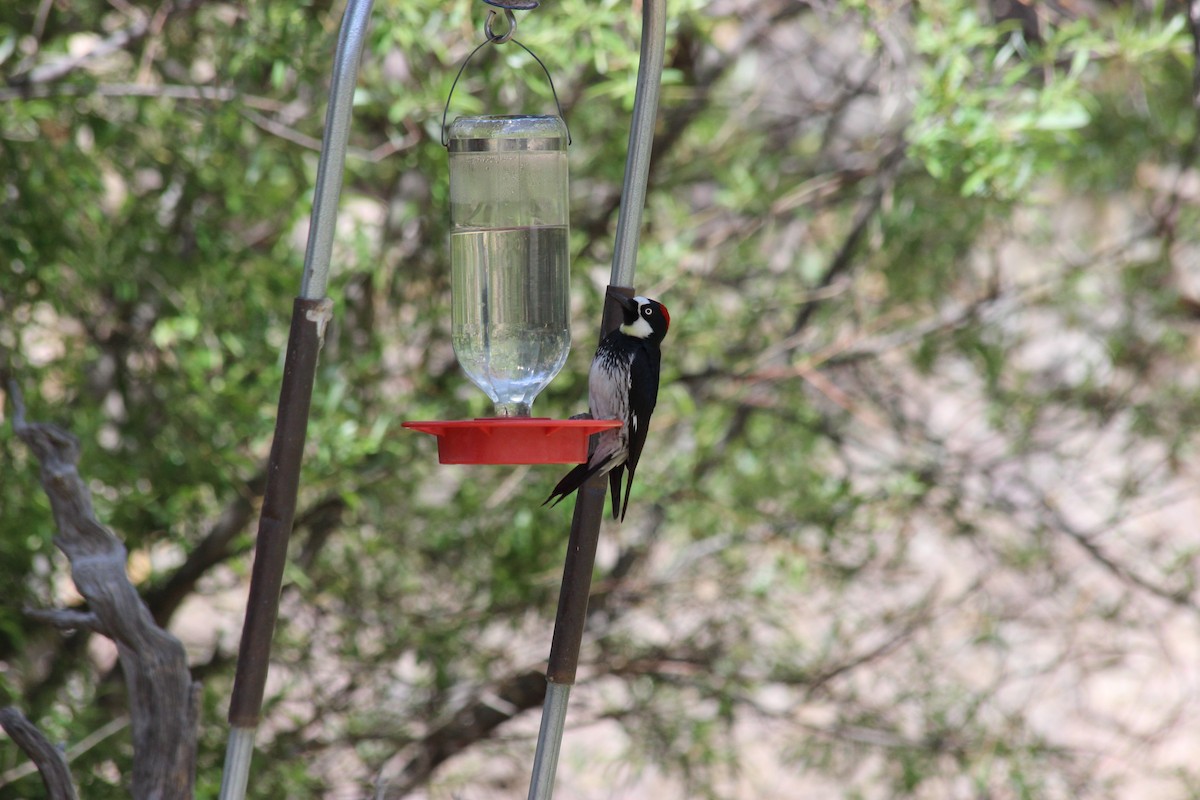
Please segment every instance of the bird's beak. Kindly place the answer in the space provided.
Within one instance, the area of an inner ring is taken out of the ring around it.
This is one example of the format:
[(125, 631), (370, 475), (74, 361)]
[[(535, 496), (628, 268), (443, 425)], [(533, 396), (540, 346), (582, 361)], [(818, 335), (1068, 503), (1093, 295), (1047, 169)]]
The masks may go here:
[(632, 297), (628, 297), (620, 293), (615, 291), (610, 287), (606, 293), (608, 297), (616, 301), (626, 312), (630, 312), (636, 315), (637, 311), (637, 303)]

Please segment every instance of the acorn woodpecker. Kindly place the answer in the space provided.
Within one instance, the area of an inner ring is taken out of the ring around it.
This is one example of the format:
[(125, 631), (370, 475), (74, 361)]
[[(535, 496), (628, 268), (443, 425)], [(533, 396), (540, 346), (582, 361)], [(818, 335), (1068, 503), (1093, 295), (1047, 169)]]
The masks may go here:
[[(628, 504), (631, 484), (648, 432), (649, 422), (657, 400), (660, 372), (660, 344), (668, 331), (670, 317), (665, 305), (641, 296), (630, 298), (610, 292), (609, 296), (621, 303), (623, 324), (603, 338), (598, 347), (589, 372), (589, 406), (593, 419), (619, 419), (624, 423), (621, 427), (600, 432), (597, 445), (586, 463), (578, 465), (561, 479), (543, 505), (552, 501), (556, 504), (594, 476), (609, 474), (613, 518), (623, 520)], [(621, 477), (626, 470), (625, 499), (622, 507)]]

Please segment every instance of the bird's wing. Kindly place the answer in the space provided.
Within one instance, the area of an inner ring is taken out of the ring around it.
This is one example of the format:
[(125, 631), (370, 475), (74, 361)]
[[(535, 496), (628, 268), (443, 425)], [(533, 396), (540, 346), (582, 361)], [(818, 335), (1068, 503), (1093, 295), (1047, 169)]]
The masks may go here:
[[(621, 360), (632, 356), (601, 344), (595, 357), (589, 374), (589, 408), (594, 419), (613, 419), (627, 421), (630, 403), (628, 388), (620, 377), (624, 371)], [(621, 429), (600, 432), (597, 443), (590, 457), (589, 463), (623, 462), (627, 452), (628, 431), (624, 425)]]
[[(622, 520), (629, 501), (632, 482), (648, 433), (650, 419), (657, 400), (660, 357), (657, 349), (647, 347), (639, 350), (633, 360), (631, 367), (631, 388), (627, 421), (628, 439), (628, 454), (625, 465), (627, 471), (624, 502), (620, 515)], [(614, 498), (620, 495), (616, 492)]]

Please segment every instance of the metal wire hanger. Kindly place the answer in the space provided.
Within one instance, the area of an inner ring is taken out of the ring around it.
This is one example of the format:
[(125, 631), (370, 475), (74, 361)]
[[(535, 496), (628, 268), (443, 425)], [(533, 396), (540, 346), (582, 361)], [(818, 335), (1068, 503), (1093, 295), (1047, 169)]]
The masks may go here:
[(496, 33), (493, 27), (493, 23), (498, 12), (490, 9), (484, 25), (485, 40), (473, 49), (463, 62), (454, 79), (444, 107), (441, 123), (441, 145), (448, 146), (446, 121), (453, 94), (464, 71), (474, 56), (487, 45), (501, 44), (511, 41), (527, 53), (541, 68), (548, 81), (558, 114), (567, 129), (568, 145), (572, 144), (572, 137), (551, 74), (542, 60), (529, 48), (514, 37), (518, 23), (512, 10), (531, 10), (538, 7), (539, 3), (535, 0), (484, 0), (484, 2), (502, 9), (508, 26), (503, 33)]

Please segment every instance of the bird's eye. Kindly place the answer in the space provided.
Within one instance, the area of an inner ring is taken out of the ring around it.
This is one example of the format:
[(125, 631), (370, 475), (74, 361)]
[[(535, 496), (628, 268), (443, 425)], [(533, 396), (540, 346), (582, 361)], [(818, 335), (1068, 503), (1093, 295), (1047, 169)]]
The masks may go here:
[(649, 317), (651, 316), (653, 312), (652, 307), (647, 306), (643, 308), (642, 312), (644, 316)]

